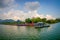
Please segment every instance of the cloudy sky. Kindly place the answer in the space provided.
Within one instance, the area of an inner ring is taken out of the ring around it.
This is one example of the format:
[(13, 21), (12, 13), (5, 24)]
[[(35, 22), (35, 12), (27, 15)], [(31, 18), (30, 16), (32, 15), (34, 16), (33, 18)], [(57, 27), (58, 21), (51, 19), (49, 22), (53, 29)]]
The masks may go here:
[(23, 20), (27, 18), (37, 17), (51, 19), (60, 18), (60, 0), (0, 0), (0, 19), (10, 19), (19, 20), (17, 19), (22, 20)]

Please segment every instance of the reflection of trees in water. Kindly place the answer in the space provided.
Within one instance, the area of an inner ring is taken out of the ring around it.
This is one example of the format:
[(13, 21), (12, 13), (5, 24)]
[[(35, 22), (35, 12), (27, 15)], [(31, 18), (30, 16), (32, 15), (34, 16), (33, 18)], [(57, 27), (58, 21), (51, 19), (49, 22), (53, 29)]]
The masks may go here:
[(37, 28), (29, 26), (17, 26), (18, 32), (20, 35), (24, 36), (28, 37), (26, 36), (33, 38), (39, 38), (42, 33), (47, 32), (47, 28)]
[(26, 27), (24, 26), (17, 26), (18, 31), (25, 31), (26, 29)]
[(36, 29), (35, 27), (30, 27), (26, 26), (28, 27), (24, 26), (18, 26), (17, 29), (18, 27), (18, 32), (19, 32), (24, 35), (33, 36), (31, 35), (35, 36), (39, 34), (37, 33), (40, 33), (41, 29), (40, 28)]

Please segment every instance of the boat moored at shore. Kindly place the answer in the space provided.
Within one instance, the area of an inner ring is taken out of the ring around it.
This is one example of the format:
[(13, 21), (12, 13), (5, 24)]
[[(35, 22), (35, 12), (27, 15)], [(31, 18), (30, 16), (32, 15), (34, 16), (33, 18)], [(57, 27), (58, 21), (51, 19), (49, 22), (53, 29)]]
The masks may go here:
[(29, 26), (40, 27), (49, 27), (50, 25), (46, 23), (42, 22), (37, 22), (39, 23), (35, 23), (31, 24), (33, 23), (27, 24), (19, 24), (16, 26)]

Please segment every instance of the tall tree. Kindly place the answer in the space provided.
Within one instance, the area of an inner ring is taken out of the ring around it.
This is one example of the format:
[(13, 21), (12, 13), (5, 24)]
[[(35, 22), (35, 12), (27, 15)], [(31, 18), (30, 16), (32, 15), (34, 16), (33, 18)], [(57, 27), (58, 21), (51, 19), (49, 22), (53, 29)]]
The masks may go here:
[(27, 23), (31, 23), (32, 22), (30, 18), (26, 18), (28, 19), (25, 19), (26, 24)]
[(43, 17), (42, 22), (46, 22), (47, 21), (45, 17), (44, 19)]

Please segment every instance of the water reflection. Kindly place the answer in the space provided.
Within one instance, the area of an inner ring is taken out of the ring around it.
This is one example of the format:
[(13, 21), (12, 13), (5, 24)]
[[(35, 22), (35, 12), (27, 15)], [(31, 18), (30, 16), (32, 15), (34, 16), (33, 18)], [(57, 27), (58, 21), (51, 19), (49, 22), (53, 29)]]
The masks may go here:
[(20, 26), (21, 27), (17, 27), (19, 32), (23, 34), (23, 35), (27, 35), (32, 36), (33, 35), (34, 36), (38, 34), (36, 33), (41, 32), (39, 30), (41, 29), (36, 29), (33, 27), (32, 27)]
[(13, 40), (22, 40), (20, 39), (25, 40), (33, 40), (31, 39), (36, 40), (55, 40), (60, 39), (60, 27), (59, 26), (60, 24), (54, 24), (56, 25), (52, 25), (51, 27), (42, 28), (38, 28), (25, 26), (16, 26), (4, 25), (0, 25), (0, 39), (3, 40), (1, 39), (6, 40), (10, 40), (8, 39)]

